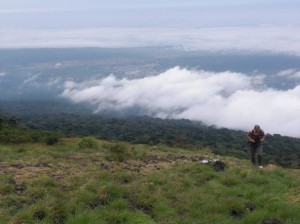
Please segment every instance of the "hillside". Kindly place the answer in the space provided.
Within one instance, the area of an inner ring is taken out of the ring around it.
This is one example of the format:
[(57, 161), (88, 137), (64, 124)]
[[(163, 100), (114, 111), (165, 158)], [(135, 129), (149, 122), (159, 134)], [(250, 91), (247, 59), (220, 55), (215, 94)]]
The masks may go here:
[[(208, 126), (200, 122), (195, 122), (184, 119), (180, 120), (133, 116), (126, 116), (122, 117), (85, 114), (56, 113), (58, 114), (33, 114), (20, 116), (20, 121), (33, 129), (53, 131), (58, 131), (67, 136), (94, 136), (100, 139), (124, 141), (135, 144), (139, 143), (152, 145), (161, 144), (165, 144), (172, 147), (197, 148), (209, 147), (217, 154), (234, 156), (243, 159), (249, 158), (249, 146), (247, 145), (246, 132), (242, 131), (226, 129), (227, 128), (217, 128), (213, 126)], [(276, 134), (272, 135), (268, 134), (264, 147), (264, 151), (268, 154), (264, 157), (268, 162), (289, 168), (300, 168), (300, 139), (280, 135)]]
[[(0, 224), (39, 223), (75, 224), (152, 223), (179, 223), (183, 224), (194, 223), (269, 223), (283, 224), (299, 223), (300, 219), (300, 179), (299, 170), (285, 169), (269, 164), (264, 170), (253, 167), (248, 160), (241, 160), (231, 157), (216, 156), (207, 148), (183, 149), (158, 145), (154, 147), (147, 145), (102, 141), (90, 137), (82, 138), (64, 138), (57, 144), (50, 146), (42, 143), (6, 144), (0, 144)], [(217, 158), (225, 164), (224, 171), (217, 166), (201, 163), (202, 160)]]
[[(201, 122), (197, 122), (184, 119), (179, 120), (132, 116), (102, 115), (59, 113), (51, 114), (27, 114), (11, 116), (5, 116), (0, 110), (0, 143), (26, 143), (43, 142), (49, 144), (54, 144), (58, 141), (60, 137), (74, 137), (93, 136), (99, 139), (123, 141), (133, 144), (146, 144), (151, 145), (164, 144), (172, 147), (191, 148), (202, 148), (209, 147), (214, 153), (219, 155), (234, 156), (241, 159), (249, 159), (249, 146), (247, 143), (246, 132), (211, 126), (206, 125)], [(265, 162), (274, 164), (289, 168), (300, 168), (300, 139), (275, 134), (273, 135), (267, 134), (264, 149), (265, 154), (264, 158)]]

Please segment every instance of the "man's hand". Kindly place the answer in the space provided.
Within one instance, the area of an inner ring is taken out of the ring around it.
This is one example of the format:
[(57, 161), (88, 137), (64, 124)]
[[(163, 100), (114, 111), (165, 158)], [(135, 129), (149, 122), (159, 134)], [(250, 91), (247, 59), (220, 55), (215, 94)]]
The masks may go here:
[(255, 143), (255, 140), (254, 139), (250, 139), (250, 142)]

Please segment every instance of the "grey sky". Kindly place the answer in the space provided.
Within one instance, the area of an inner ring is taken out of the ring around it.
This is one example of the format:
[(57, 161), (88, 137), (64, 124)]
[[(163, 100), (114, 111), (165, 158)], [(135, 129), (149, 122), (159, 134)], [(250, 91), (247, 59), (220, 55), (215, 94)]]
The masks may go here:
[(235, 26), (243, 26), (267, 24), (278, 25), (299, 25), (300, 21), (300, 5), (299, 1), (291, 0), (268, 0), (262, 1), (252, 0), (248, 1), (226, 0), (219, 1), (215, 0), (208, 1), (206, 0), (165, 0), (161, 1), (157, 0), (112, 0), (108, 1), (96, 0), (31, 0), (0, 0), (0, 29), (23, 29), (32, 28), (36, 29), (59, 28), (126, 27), (179, 27)]
[(250, 0), (246, 1), (230, 0), (151, 0), (61, 0), (0, 0), (0, 48), (47, 47), (127, 47), (150, 46), (171, 46), (182, 47), (186, 49), (222, 51), (239, 50), (254, 51), (258, 52), (263, 51), (279, 52), (300, 55), (300, 1), (292, 0)]

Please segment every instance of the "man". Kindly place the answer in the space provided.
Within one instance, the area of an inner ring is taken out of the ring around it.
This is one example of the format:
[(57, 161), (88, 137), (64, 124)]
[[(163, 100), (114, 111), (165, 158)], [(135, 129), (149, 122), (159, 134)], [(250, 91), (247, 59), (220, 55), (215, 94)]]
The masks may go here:
[(256, 164), (256, 154), (257, 156), (257, 157), (259, 168), (263, 168), (262, 163), (263, 147), (262, 143), (264, 142), (265, 138), (265, 133), (261, 130), (259, 125), (255, 125), (253, 130), (249, 131), (247, 135), (247, 137), (249, 141), (250, 144), (251, 160), (254, 165)]

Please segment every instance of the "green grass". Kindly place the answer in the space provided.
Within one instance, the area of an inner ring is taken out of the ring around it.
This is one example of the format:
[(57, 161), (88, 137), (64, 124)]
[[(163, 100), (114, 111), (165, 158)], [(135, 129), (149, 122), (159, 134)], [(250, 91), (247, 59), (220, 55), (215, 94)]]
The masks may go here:
[(105, 142), (93, 139), (96, 147), (79, 147), (81, 139), (64, 139), (59, 143), (51, 146), (40, 144), (6, 145), (0, 146), (0, 224), (8, 223), (17, 224), (21, 223), (38, 224), (55, 223), (80, 224), (92, 223), (102, 224), (176, 223), (180, 224), (217, 223), (250, 223), (261, 223), (267, 220), (279, 221), (286, 224), (299, 223), (300, 219), (300, 181), (299, 170), (289, 170), (271, 165), (261, 170), (251, 165), (249, 161), (226, 157), (218, 157), (227, 164), (225, 170), (218, 172), (213, 167), (187, 158), (198, 157), (212, 158), (216, 157), (208, 149), (202, 150), (185, 150), (178, 148), (172, 148), (161, 145), (154, 149), (145, 145), (130, 145), (126, 143), (115, 143)]

